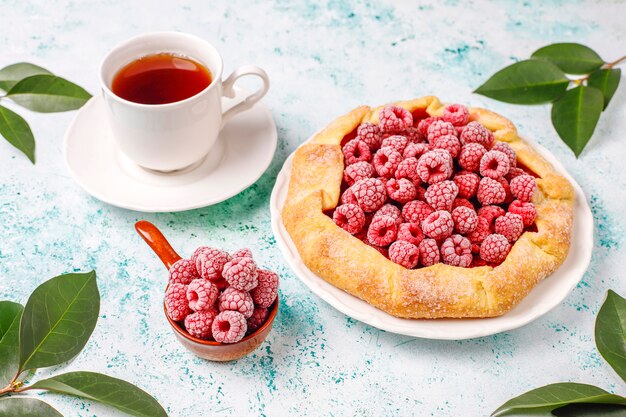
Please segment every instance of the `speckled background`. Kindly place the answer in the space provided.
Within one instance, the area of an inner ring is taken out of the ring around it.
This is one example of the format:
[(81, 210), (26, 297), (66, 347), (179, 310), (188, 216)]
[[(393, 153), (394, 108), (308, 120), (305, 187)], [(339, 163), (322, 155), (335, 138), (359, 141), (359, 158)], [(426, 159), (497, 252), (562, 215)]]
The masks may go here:
[[(39, 283), (62, 272), (96, 269), (102, 297), (101, 315), (93, 336), (83, 353), (64, 368), (100, 371), (132, 381), (156, 396), (172, 416), (198, 415), (457, 416), (485, 416), (510, 397), (540, 385), (560, 381), (596, 383), (611, 391), (624, 393), (624, 386), (594, 348), (593, 321), (609, 287), (626, 295), (624, 276), (626, 179), (623, 173), (626, 150), (626, 86), (621, 87), (601, 120), (595, 136), (580, 160), (576, 160), (551, 129), (548, 106), (524, 107), (503, 104), (470, 93), (495, 70), (527, 56), (538, 47), (553, 41), (578, 41), (595, 47), (607, 61), (624, 54), (626, 4), (618, 1), (506, 1), (376, 2), (235, 0), (220, 2), (186, 1), (0, 1), (0, 66), (19, 61), (33, 61), (98, 93), (97, 70), (101, 58), (112, 46), (133, 35), (152, 30), (182, 30), (207, 38), (223, 52), (227, 72), (244, 63), (259, 64), (269, 72), (273, 86), (264, 100), (272, 111), (279, 131), (279, 147), (271, 167), (256, 184), (232, 199), (212, 207), (174, 214), (143, 214), (108, 206), (85, 194), (70, 178), (61, 155), (63, 133), (74, 114), (39, 115), (20, 110), (28, 119), (37, 138), (36, 166), (0, 139), (0, 298), (23, 302)], [(522, 134), (534, 139), (554, 152), (585, 190), (596, 220), (595, 249), (590, 270), (566, 301), (547, 315), (519, 330), (469, 341), (447, 342), (416, 339), (383, 332), (348, 318), (315, 296), (287, 269), (270, 230), (268, 202), (274, 180), (286, 156), (315, 130), (358, 104), (375, 104), (433, 93), (446, 100), (490, 107), (514, 120)], [(132, 224), (142, 217), (158, 224), (183, 255), (204, 243), (234, 249), (244, 244), (251, 246), (261, 264), (281, 273), (281, 311), (266, 344), (247, 358), (228, 364), (204, 362), (179, 346), (163, 317), (161, 302), (167, 272), (135, 233)], [(105, 416), (118, 414), (100, 405), (68, 397), (39, 394), (68, 416)]]

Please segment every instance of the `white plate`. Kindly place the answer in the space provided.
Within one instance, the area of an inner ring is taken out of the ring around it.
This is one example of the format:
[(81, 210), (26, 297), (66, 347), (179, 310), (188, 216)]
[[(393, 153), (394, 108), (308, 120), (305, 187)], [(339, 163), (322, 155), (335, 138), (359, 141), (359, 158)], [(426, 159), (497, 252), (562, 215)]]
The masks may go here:
[(287, 262), (296, 274), (315, 294), (346, 315), (382, 330), (405, 335), (432, 339), (457, 340), (486, 336), (518, 328), (540, 317), (561, 303), (582, 278), (589, 264), (593, 247), (593, 217), (581, 188), (565, 170), (555, 157), (540, 145), (532, 143), (534, 147), (563, 175), (570, 181), (574, 188), (576, 199), (574, 210), (574, 219), (570, 251), (565, 261), (558, 270), (538, 284), (517, 306), (507, 313), (499, 317), (479, 319), (456, 319), (416, 320), (396, 318), (384, 312), (330, 284), (310, 271), (302, 261), (290, 237), (282, 223), (281, 213), (287, 193), (293, 158), (293, 154), (287, 159), (277, 178), (271, 197), (270, 203), (272, 227), (276, 240)]
[[(170, 212), (187, 210), (216, 204), (237, 194), (255, 182), (271, 163), (277, 144), (276, 128), (269, 110), (260, 102), (248, 110), (234, 117), (221, 132), (215, 146), (204, 160), (192, 167), (178, 172), (165, 174), (140, 168), (119, 151), (112, 136), (102, 97), (96, 95), (77, 114), (66, 133), (64, 145), (65, 161), (72, 176), (84, 190), (98, 199), (115, 206), (145, 212)], [(235, 98), (225, 103), (225, 110), (243, 99), (248, 93), (239, 88)]]

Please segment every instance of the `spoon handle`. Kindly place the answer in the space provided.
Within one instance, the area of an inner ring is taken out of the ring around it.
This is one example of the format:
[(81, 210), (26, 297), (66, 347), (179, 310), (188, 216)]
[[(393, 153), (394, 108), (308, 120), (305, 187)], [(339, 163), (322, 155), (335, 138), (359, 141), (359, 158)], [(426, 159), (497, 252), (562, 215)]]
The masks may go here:
[(181, 258), (172, 247), (160, 230), (153, 224), (145, 220), (141, 220), (135, 223), (135, 228), (138, 233), (156, 254), (160, 259), (168, 270), (177, 261), (181, 259)]

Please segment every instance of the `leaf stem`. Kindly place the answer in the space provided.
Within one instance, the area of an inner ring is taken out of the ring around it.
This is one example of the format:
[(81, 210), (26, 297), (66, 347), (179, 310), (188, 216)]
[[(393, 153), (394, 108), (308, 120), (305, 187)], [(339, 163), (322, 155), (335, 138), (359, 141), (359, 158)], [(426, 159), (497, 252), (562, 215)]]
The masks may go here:
[(611, 68), (622, 63), (624, 61), (626, 61), (626, 55), (625, 55), (620, 58), (612, 62), (606, 64), (605, 67), (607, 68)]

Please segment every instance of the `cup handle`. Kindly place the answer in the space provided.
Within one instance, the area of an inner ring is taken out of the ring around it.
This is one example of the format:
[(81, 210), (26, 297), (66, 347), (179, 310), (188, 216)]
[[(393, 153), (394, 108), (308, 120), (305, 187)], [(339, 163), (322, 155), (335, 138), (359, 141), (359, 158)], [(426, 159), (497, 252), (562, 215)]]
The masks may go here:
[(235, 115), (250, 108), (263, 97), (267, 93), (270, 84), (268, 75), (264, 70), (256, 66), (250, 65), (244, 65), (233, 71), (227, 79), (223, 81), (223, 96), (234, 99), (235, 95), (234, 85), (239, 78), (248, 75), (253, 75), (258, 77), (262, 80), (263, 84), (261, 88), (248, 96), (242, 101), (222, 114), (222, 126), (230, 120)]

